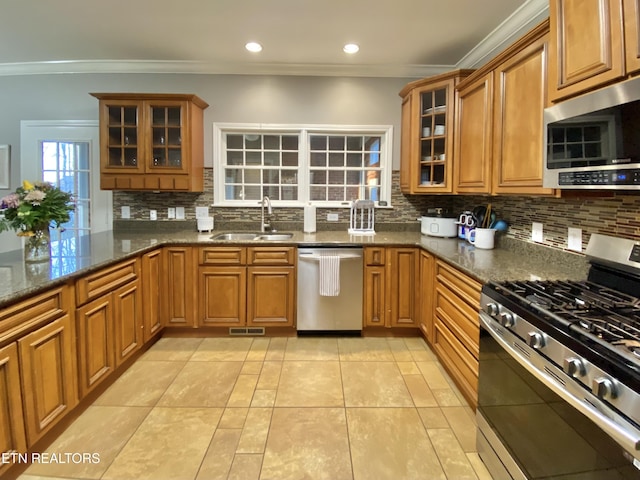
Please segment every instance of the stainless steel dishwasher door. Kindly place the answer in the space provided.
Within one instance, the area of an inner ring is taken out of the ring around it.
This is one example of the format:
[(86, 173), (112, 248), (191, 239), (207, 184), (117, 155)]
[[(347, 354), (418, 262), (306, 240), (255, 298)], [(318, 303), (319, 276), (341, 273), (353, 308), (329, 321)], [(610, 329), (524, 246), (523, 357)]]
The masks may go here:
[[(362, 312), (363, 280), (363, 248), (298, 248), (297, 302), (297, 331), (361, 331), (363, 322)], [(340, 259), (340, 291), (338, 296), (320, 296), (319, 291), (319, 260), (321, 255), (338, 255)]]

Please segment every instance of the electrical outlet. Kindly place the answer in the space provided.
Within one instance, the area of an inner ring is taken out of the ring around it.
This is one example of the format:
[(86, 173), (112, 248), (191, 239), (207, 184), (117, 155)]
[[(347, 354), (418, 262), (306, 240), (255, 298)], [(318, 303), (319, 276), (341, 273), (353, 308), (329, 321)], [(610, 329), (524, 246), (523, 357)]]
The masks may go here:
[(130, 219), (130, 207), (128, 206), (122, 206), (121, 209), (121, 218), (124, 219)]
[(532, 225), (532, 235), (531, 237), (534, 242), (542, 243), (543, 241), (543, 223), (533, 222)]
[(150, 220), (157, 220), (157, 211), (155, 210), (150, 210), (149, 215)]
[(184, 207), (176, 207), (176, 219), (180, 220), (184, 220), (185, 218), (185, 211)]
[(176, 209), (173, 207), (169, 207), (167, 211), (167, 215), (168, 219), (175, 219), (176, 215)]
[(327, 216), (327, 221), (331, 221), (334, 222), (339, 221), (339, 215), (336, 213), (328, 213)]
[(568, 230), (567, 246), (568, 250), (574, 250), (572, 251), (582, 252), (582, 229), (569, 227)]

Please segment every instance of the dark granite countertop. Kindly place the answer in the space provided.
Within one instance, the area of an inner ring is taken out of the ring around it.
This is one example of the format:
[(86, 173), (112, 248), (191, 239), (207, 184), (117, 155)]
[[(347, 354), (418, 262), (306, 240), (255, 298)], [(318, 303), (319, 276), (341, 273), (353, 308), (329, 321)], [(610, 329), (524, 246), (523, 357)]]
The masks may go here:
[(522, 279), (583, 279), (587, 276), (588, 266), (584, 256), (507, 238), (501, 238), (494, 250), (481, 250), (462, 240), (431, 237), (415, 232), (378, 232), (373, 236), (351, 235), (343, 231), (321, 231), (313, 234), (294, 232), (291, 239), (284, 241), (215, 241), (210, 238), (221, 231), (211, 233), (181, 232), (156, 232), (150, 233), (110, 231), (52, 245), (52, 260), (41, 264), (24, 264), (21, 250), (0, 254), (0, 307), (7, 304), (99, 269), (116, 261), (140, 254), (162, 245), (197, 245), (252, 244), (257, 245), (340, 246), (370, 245), (391, 246), (418, 246), (444, 260), (481, 282)]

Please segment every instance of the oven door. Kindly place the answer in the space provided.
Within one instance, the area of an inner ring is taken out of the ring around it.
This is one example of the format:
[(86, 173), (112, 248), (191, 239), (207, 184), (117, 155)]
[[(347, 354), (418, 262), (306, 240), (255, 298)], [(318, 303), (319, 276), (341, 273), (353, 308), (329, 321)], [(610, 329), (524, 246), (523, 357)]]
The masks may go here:
[(570, 480), (583, 479), (640, 479), (640, 471), (633, 465), (634, 459), (615, 441), (591, 420), (559, 395), (554, 392), (526, 368), (528, 355), (539, 355), (508, 331), (501, 329), (496, 321), (481, 311), (480, 318), (481, 328), (477, 419), (478, 425), (477, 445), (479, 454), (494, 478), (499, 479), (538, 479), (557, 478)]

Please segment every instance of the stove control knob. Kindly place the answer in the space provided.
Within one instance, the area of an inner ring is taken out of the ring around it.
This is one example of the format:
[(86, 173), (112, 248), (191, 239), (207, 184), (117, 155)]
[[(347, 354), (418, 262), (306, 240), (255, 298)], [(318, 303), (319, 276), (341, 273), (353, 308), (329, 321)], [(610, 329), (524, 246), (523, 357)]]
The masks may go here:
[(600, 398), (608, 398), (615, 399), (617, 396), (617, 390), (615, 386), (611, 380), (607, 378), (600, 377), (593, 380), (592, 387), (592, 393)]
[(583, 362), (581, 359), (572, 357), (564, 359), (563, 368), (564, 372), (568, 375), (572, 377), (580, 377), (586, 375), (586, 370)]
[(499, 311), (499, 306), (495, 303), (490, 303), (486, 305), (485, 310), (489, 315), (493, 317), (493, 316), (497, 315)]
[(527, 343), (531, 348), (538, 349), (544, 347), (546, 344), (545, 340), (542, 334), (537, 332), (529, 332), (528, 334)]
[(511, 327), (515, 325), (515, 319), (512, 313), (508, 312), (503, 312), (500, 316), (500, 323), (503, 327), (507, 328)]

